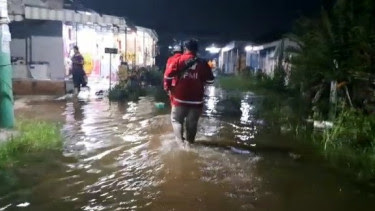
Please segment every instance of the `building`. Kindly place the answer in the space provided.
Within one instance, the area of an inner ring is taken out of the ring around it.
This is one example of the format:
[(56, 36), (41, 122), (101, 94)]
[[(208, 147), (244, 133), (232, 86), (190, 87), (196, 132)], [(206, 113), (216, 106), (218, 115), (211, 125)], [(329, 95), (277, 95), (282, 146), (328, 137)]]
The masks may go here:
[(292, 48), (298, 48), (297, 44), (289, 39), (285, 38), (272, 42), (259, 45), (249, 45), (245, 47), (246, 55), (246, 66), (255, 72), (259, 71), (267, 75), (272, 77), (276, 68), (279, 63), (280, 58), (285, 70), (290, 70), (290, 66), (288, 57), (292, 55), (287, 52), (287, 49)]
[[(156, 45), (158, 41), (158, 36), (154, 30), (138, 26), (131, 26), (124, 18), (107, 15), (101, 15), (91, 10), (74, 10), (77, 8), (70, 4), (66, 4), (63, 0), (10, 0), (9, 8), (10, 24), (10, 29), (12, 34), (11, 49), (12, 62), (14, 73), (14, 78), (30, 78), (44, 80), (64, 80), (69, 73), (73, 46), (78, 46), (85, 59), (85, 64), (84, 68), (89, 77), (109, 78), (111, 69), (113, 71), (111, 77), (115, 78), (121, 56), (133, 67), (155, 66), (156, 49)], [(105, 54), (104, 48), (116, 48), (120, 51), (118, 55), (113, 55)], [(112, 64), (110, 68), (110, 60)]]
[(284, 38), (273, 42), (257, 45), (250, 42), (242, 41), (233, 41), (221, 48), (219, 56), (219, 67), (223, 74), (237, 74), (243, 71), (252, 71), (253, 73), (260, 72), (272, 77), (274, 75), (274, 71), (278, 64), (280, 58), (282, 57), (282, 62), (285, 67), (285, 69), (289, 70), (290, 66), (288, 58), (292, 55), (287, 52), (287, 48), (298, 48), (297, 44), (289, 39)]
[(246, 55), (245, 46), (249, 45), (252, 43), (245, 41), (234, 41), (230, 43), (221, 48), (221, 51), (219, 55), (219, 64), (218, 66), (223, 74), (238, 74), (238, 73), (246, 68)]

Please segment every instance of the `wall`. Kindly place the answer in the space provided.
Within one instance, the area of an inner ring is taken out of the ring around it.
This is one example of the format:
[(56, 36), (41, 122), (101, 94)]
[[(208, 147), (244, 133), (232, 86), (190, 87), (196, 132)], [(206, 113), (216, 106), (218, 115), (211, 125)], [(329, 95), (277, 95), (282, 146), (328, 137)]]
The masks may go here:
[(52, 21), (24, 20), (26, 21), (17, 22), (13, 22), (9, 24), (10, 29), (12, 36), (12, 38), (18, 39), (25, 38), (32, 36), (50, 36), (61, 37), (62, 35), (62, 22), (58, 21)]
[(56, 80), (63, 80), (65, 76), (64, 57), (64, 48), (63, 41), (62, 37), (58, 37), (36, 36), (31, 36), (32, 44), (31, 48), (32, 58), (32, 62), (49, 62), (49, 69), (51, 73), (51, 79)]
[(12, 39), (10, 44), (11, 52), (11, 56), (14, 57), (22, 57), (25, 61), (26, 59), (26, 40), (24, 39)]

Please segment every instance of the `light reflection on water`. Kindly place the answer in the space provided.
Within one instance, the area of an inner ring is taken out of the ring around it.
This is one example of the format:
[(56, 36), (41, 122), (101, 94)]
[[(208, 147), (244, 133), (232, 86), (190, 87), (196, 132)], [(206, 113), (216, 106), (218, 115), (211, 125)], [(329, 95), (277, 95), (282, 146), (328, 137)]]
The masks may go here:
[[(303, 210), (318, 209), (329, 204), (329, 209), (352, 210), (348, 208), (369, 208), (368, 196), (353, 194), (352, 188), (339, 180), (320, 165), (313, 163), (300, 163), (281, 153), (270, 154), (266, 153), (256, 153), (251, 151), (235, 148), (226, 149), (199, 145), (187, 146), (174, 140), (168, 115), (154, 117), (155, 108), (152, 100), (143, 97), (139, 103), (111, 104), (106, 101), (72, 102), (60, 102), (67, 106), (63, 114), (65, 121), (63, 132), (65, 139), (63, 153), (53, 155), (44, 159), (43, 163), (30, 163), (21, 168), (15, 176), (22, 182), (16, 182), (9, 192), (3, 193), (0, 186), (0, 208), (11, 209), (22, 203), (28, 202), (28, 208), (32, 210), (135, 210), (139, 209), (150, 210)], [(251, 92), (240, 97), (240, 105), (241, 115), (225, 117), (217, 106), (226, 95), (219, 89), (210, 86), (207, 90), (206, 109), (200, 123), (198, 140), (229, 144), (236, 143), (254, 146), (257, 142), (262, 131), (262, 121), (256, 118), (256, 98)], [(279, 141), (281, 137), (271, 136)]]

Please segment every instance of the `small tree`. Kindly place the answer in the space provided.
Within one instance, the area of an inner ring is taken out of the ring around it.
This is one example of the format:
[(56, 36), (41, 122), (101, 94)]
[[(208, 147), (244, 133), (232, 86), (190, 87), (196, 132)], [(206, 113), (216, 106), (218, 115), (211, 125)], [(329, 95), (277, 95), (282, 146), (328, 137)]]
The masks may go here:
[(320, 19), (316, 20), (307, 19), (303, 19), (297, 22), (294, 35), (289, 36), (299, 44), (298, 54), (292, 60), (291, 86), (305, 94), (320, 111), (330, 103), (329, 97), (334, 102), (335, 96), (332, 96), (337, 88), (344, 97), (344, 100), (347, 105), (352, 105), (351, 96), (354, 92), (349, 90), (359, 73), (370, 73), (374, 71), (375, 45), (375, 22), (374, 15), (375, 9), (373, 0), (335, 0), (332, 8), (323, 8)]

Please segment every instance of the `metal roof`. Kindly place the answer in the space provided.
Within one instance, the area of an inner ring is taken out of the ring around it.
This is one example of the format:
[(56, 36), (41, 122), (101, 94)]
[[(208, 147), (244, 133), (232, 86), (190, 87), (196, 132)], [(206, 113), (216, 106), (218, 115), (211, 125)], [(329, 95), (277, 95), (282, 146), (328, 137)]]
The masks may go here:
[[(113, 16), (109, 15), (101, 15), (95, 12), (82, 11), (78, 11), (67, 9), (54, 9), (46, 8), (31, 6), (25, 6), (22, 14), (9, 13), (9, 17), (10, 21), (36, 20), (46, 20), (68, 22), (72, 22), (82, 24), (94, 24), (102, 26), (116, 26), (121, 30), (119, 31), (124, 31), (128, 27), (132, 28), (132, 24), (127, 24), (127, 21), (122, 17)], [(153, 39), (158, 40), (158, 35), (154, 30), (144, 27), (136, 26), (136, 30), (147, 32)]]
[(35, 20), (42, 20), (61, 21), (72, 22), (84, 24), (90, 23), (104, 26), (111, 25), (115, 25), (124, 30), (126, 26), (126, 22), (124, 18), (114, 16), (106, 15), (100, 15), (97, 13), (83, 12), (65, 9), (58, 10), (45, 8), (34, 7), (26, 6), (24, 15), (14, 15), (10, 14), (9, 17), (11, 21), (23, 21), (24, 19)]

